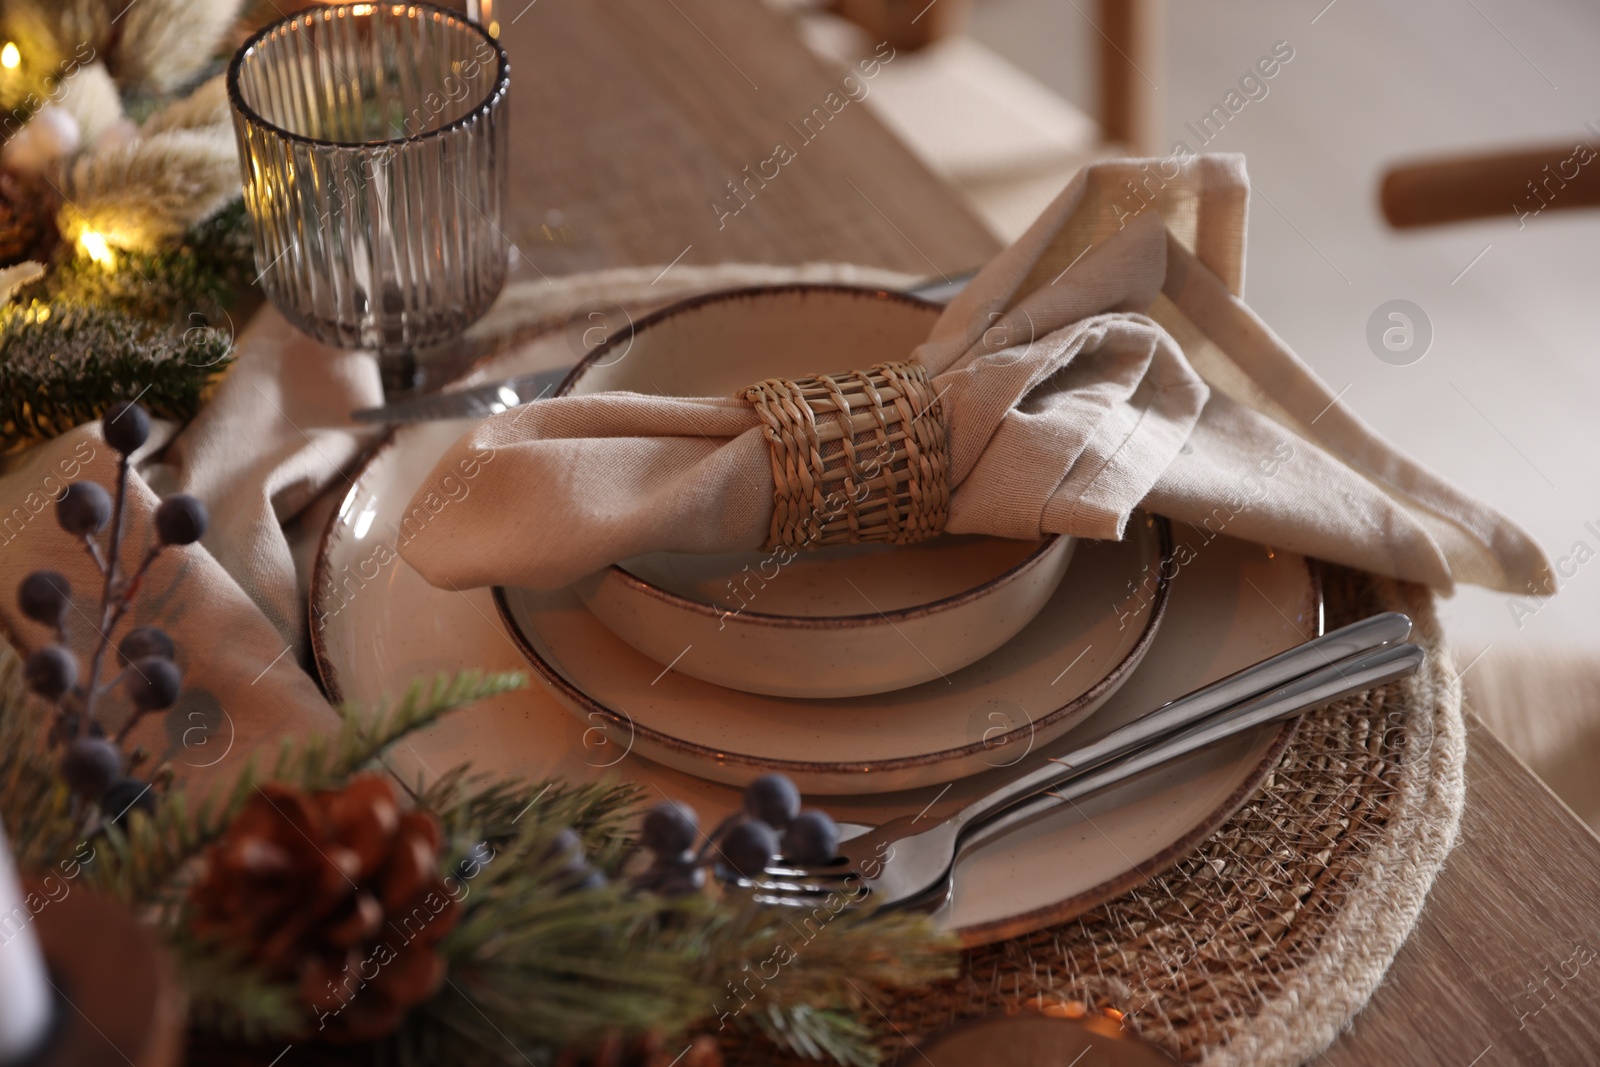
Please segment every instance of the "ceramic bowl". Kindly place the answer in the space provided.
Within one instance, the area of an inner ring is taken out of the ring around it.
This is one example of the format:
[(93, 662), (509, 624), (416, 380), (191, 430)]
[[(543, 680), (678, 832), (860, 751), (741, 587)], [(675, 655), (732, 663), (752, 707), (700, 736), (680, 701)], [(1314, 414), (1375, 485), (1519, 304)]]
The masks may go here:
[[(1049, 601), (1072, 559), (1073, 538), (1054, 536), (1034, 542), (971, 536), (943, 536), (920, 544), (837, 546), (801, 553), (653, 554), (607, 568), (578, 584), (577, 591), (589, 610), (625, 642), (665, 666), (727, 688), (783, 697), (832, 698), (890, 692), (945, 676), (988, 655), (1020, 632)], [(941, 308), (903, 294), (853, 287), (796, 285), (739, 290), (695, 298), (649, 316), (589, 353), (563, 385), (562, 392), (577, 395), (619, 390), (662, 395), (733, 395), (756, 381), (862, 368), (904, 356), (925, 339)]]

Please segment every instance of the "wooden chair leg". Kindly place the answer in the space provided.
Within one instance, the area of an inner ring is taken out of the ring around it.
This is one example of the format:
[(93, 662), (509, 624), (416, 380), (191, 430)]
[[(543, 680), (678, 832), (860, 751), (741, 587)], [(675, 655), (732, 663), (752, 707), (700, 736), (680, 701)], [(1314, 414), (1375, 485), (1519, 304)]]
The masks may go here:
[(1576, 138), (1570, 142), (1545, 148), (1423, 161), (1391, 167), (1383, 177), (1380, 196), (1383, 213), (1391, 226), (1398, 229), (1491, 217), (1515, 217), (1522, 226), (1545, 210), (1600, 206), (1600, 159), (1587, 138)]
[(1163, 155), (1167, 146), (1163, 142), (1164, 124), (1156, 90), (1165, 75), (1164, 52), (1164, 0), (1100, 0), (1098, 5), (1099, 69), (1099, 116), (1104, 140), (1125, 145), (1144, 155)]

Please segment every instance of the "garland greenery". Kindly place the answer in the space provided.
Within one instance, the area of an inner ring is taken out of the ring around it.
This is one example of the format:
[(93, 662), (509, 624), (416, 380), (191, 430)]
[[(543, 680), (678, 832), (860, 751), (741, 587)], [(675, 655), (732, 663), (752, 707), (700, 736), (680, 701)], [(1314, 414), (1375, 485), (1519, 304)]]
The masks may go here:
[(95, 307), (184, 330), (221, 321), (229, 308), (247, 291), (255, 275), (248, 216), (241, 198), (235, 200), (218, 214), (194, 226), (179, 243), (153, 251), (131, 251), (118, 254), (115, 269), (108, 269), (85, 255), (61, 254), (45, 277), (19, 294), (22, 300)]
[(65, 248), (42, 278), (24, 287), (10, 304), (0, 305), (0, 447), (53, 436), (100, 417), (115, 401), (135, 399), (157, 416), (184, 422), (195, 415), (208, 388), (232, 362), (234, 345), (228, 308), (249, 284), (250, 251), (242, 202), (194, 229), (180, 245), (159, 251), (121, 254), (116, 269), (108, 269)]
[[(644, 799), (636, 786), (493, 779), (462, 768), (408, 788), (413, 805), (436, 816), (444, 831), (443, 870), (471, 872), (457, 923), (438, 945), (449, 975), (439, 994), (408, 1015), (396, 1033), (374, 1044), (339, 1050), (338, 1062), (402, 1065), (550, 1063), (562, 1048), (593, 1046), (610, 1036), (655, 1033), (673, 1037), (728, 1028), (758, 1032), (795, 1055), (863, 1067), (879, 1062), (875, 1030), (864, 1012), (867, 991), (924, 984), (953, 971), (955, 947), (919, 917), (823, 907), (809, 913), (758, 905), (737, 889), (663, 897), (633, 890), (621, 870), (636, 846), (630, 835)], [(400, 701), (369, 715), (346, 706), (337, 734), (285, 742), (270, 761), (252, 761), (229, 786), (197, 795), (173, 785), (150, 810), (135, 808), (116, 820), (88, 819), (60, 780), (42, 735), (48, 717), (26, 692), (16, 654), (0, 648), (0, 817), (23, 870), (68, 871), (144, 915), (174, 957), (190, 1002), (192, 1025), (216, 1039), (252, 1043), (298, 1041), (315, 1029), (292, 982), (271, 978), (221, 944), (196, 934), (189, 891), (206, 856), (262, 784), (281, 783), (304, 791), (340, 787), (364, 769), (378, 767), (391, 746), (458, 708), (526, 684), (523, 675), (467, 673), (414, 684)], [(574, 891), (550, 859), (557, 835), (569, 827), (580, 836), (590, 863), (611, 876), (605, 885)]]
[[(100, 415), (113, 403), (138, 396), (147, 410), (181, 422), (193, 416), (205, 391), (228, 366), (232, 355), (230, 310), (254, 300), (252, 254), (227, 100), (218, 64), (232, 49), (243, 0), (146, 0), (133, 11), (104, 0), (14, 0), (0, 5), (0, 39), (7, 52), (0, 87), (0, 346), (0, 448), (56, 435)], [(21, 286), (2, 275), (17, 266), (44, 275)]]

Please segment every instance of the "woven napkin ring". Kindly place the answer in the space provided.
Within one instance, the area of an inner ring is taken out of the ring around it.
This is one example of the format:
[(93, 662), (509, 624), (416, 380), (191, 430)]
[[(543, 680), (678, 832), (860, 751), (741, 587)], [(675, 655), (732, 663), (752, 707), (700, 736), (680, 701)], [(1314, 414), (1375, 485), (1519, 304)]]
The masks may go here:
[(789, 380), (771, 378), (747, 389), (740, 395), (756, 409), (769, 444), (774, 482), (774, 509), (766, 548), (811, 548), (829, 544), (871, 542), (907, 543), (932, 538), (943, 530), (949, 511), (947, 432), (944, 411), (922, 364), (892, 361), (867, 370)]

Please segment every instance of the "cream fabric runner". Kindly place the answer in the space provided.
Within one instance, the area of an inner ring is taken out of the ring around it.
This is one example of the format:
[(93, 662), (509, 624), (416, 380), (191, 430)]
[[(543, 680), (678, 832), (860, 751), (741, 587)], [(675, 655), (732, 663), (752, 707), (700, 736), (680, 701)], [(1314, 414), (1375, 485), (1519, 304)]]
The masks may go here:
[[(1362, 423), (1241, 303), (1247, 182), (1242, 156), (1207, 156), (1182, 164), (1167, 159), (1101, 164), (1081, 172), (1022, 238), (995, 258), (950, 305), (914, 356), (928, 367), (949, 415), (952, 499), (948, 531), (1032, 539), (1051, 532), (1118, 538), (1132, 510), (1141, 504), (1213, 534), (1224, 532), (1446, 590), (1459, 580), (1514, 591), (1543, 586), (1549, 561), (1518, 525), (1400, 454)], [(497, 455), (486, 489), (441, 515), (400, 551), (433, 584), (457, 588), (495, 584), (557, 588), (612, 562), (652, 550), (711, 551), (759, 548), (767, 536), (773, 497), (747, 487), (772, 484), (768, 448), (754, 410), (733, 397), (672, 398), (618, 393), (551, 400), (480, 423), (442, 459), (429, 483), (486, 448)], [(816, 373), (863, 369), (834, 366), (818, 351)]]
[[(212, 519), (202, 545), (164, 552), (146, 579), (136, 605), (114, 639), (136, 624), (159, 625), (175, 639), (186, 688), (178, 706), (164, 714), (148, 716), (135, 728), (132, 740), (152, 753), (152, 767), (168, 761), (182, 779), (230, 778), (241, 770), (247, 755), (276, 745), (280, 738), (330, 730), (338, 720), (303, 665), (306, 606), (283, 528), (353, 463), (374, 432), (349, 428), (348, 411), (382, 399), (375, 365), (368, 357), (326, 349), (296, 332), (278, 315), (265, 311), (239, 339), (239, 359), (200, 414), (173, 439), (171, 427), (159, 424), (136, 460), (125, 527), (124, 561), (136, 560), (151, 540), (153, 510), (160, 496), (189, 491), (206, 502)], [(53, 503), (69, 481), (94, 480), (110, 489), (116, 482), (116, 457), (92, 423), (15, 456), (0, 481), (0, 526), (5, 544), (0, 563), (0, 619), (26, 648), (51, 640), (48, 629), (21, 617), (11, 592), (31, 570), (47, 566), (66, 575), (75, 592), (70, 633), (79, 656), (87, 656), (96, 632), (100, 577), (84, 549), (59, 530)], [(113, 698), (107, 705), (121, 712), (127, 702)]]

